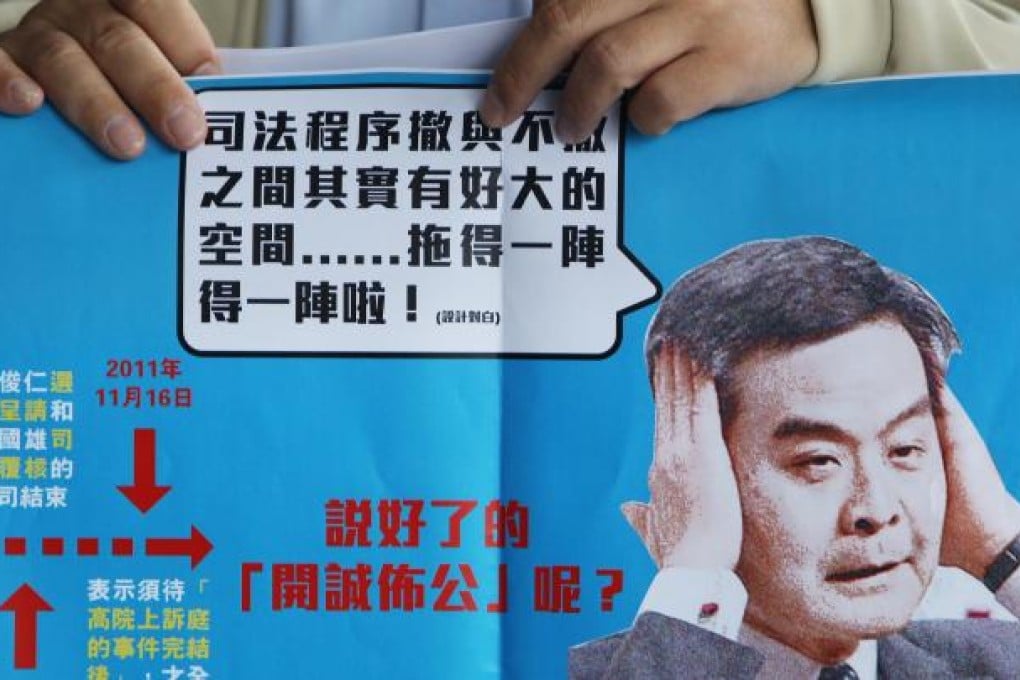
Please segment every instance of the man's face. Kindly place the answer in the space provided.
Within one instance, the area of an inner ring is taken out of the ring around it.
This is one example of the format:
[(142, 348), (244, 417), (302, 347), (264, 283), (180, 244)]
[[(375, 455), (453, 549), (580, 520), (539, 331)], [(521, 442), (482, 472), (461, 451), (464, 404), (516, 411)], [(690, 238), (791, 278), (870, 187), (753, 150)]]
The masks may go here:
[(938, 561), (946, 492), (941, 451), (920, 352), (906, 331), (894, 322), (874, 322), (821, 342), (791, 349), (756, 353), (739, 363), (733, 376), (737, 407), (726, 434), (740, 493), (744, 522), (744, 537), (737, 571), (749, 591), (748, 622), (771, 636), (821, 660), (842, 655), (860, 639), (882, 636), (906, 625), (931, 580)]

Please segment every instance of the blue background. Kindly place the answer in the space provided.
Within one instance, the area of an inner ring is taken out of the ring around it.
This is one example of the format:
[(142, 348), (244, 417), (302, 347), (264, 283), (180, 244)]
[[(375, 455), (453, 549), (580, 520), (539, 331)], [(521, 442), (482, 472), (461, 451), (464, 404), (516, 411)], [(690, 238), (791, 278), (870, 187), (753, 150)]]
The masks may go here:
[[(153, 142), (142, 161), (124, 165), (102, 158), (48, 110), (26, 120), (0, 120), (5, 161), (0, 168), (3, 300), (0, 304), (0, 369), (71, 369), (75, 372), (75, 473), (69, 510), (0, 512), (4, 536), (185, 536), (193, 523), (216, 545), (194, 576), (210, 579), (208, 594), (187, 604), (213, 609), (212, 677), (554, 678), (566, 676), (566, 647), (627, 626), (654, 570), (617, 508), (622, 501), (645, 498), (652, 416), (641, 346), (653, 305), (626, 316), (621, 349), (605, 360), (305, 359), (196, 358), (186, 355), (176, 337), (177, 191), (179, 156)], [(1020, 229), (1015, 186), (1020, 173), (1020, 77), (987, 77), (892, 81), (803, 90), (745, 109), (713, 113), (654, 140), (630, 133), (626, 150), (626, 246), (666, 286), (681, 273), (747, 239), (821, 233), (848, 240), (919, 281), (940, 301), (958, 327), (966, 351), (953, 362), (949, 380), (985, 437), (1011, 490), (1020, 489), (1012, 386), (1017, 382)], [(509, 563), (510, 614), (270, 612), (267, 575), (272, 562), (406, 562), (429, 568), (442, 561), (472, 564), (481, 582), (477, 597), (482, 607), (495, 593), (494, 564)], [(499, 553), (482, 547), (480, 509), (465, 523), (463, 549), (440, 551), (444, 513), (429, 512), (421, 549), (342, 550), (323, 544), (323, 505), (329, 498), (516, 499), (531, 509), (531, 546)], [(85, 677), (87, 578), (191, 576), (183, 559), (0, 557), (0, 598), (29, 581), (58, 611), (40, 616), (40, 670), (24, 677)], [(106, 359), (184, 358), (181, 384), (192, 387), (196, 403), (190, 410), (98, 408), (95, 390), (155, 381), (105, 379)], [(171, 494), (144, 518), (113, 489), (131, 478), (131, 431), (138, 426), (158, 429), (159, 483), (174, 485)], [(530, 570), (548, 564), (582, 565), (581, 614), (533, 613)], [(268, 569), (256, 583), (254, 613), (239, 612), (240, 562), (262, 561)], [(625, 569), (625, 584), (612, 612), (600, 612), (598, 567)], [(0, 677), (10, 673), (11, 616), (0, 614)], [(381, 82), (376, 75), (329, 82)], [(262, 84), (313, 82), (291, 78)]]

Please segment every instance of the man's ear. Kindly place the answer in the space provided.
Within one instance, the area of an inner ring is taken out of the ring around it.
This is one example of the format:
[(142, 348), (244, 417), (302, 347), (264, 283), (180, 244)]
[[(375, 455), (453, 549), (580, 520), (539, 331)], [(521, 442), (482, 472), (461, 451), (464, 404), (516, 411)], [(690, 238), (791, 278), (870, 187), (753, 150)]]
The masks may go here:
[(632, 528), (638, 535), (655, 563), (659, 566), (660, 560), (656, 552), (655, 543), (652, 539), (649, 524), (651, 520), (650, 506), (646, 503), (634, 501), (622, 503), (620, 510)]

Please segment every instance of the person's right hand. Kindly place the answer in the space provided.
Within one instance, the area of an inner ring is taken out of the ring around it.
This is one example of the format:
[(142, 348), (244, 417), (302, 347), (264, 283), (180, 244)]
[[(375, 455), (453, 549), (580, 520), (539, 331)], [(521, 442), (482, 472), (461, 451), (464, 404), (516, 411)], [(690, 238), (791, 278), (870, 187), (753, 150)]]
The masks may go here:
[(48, 97), (56, 109), (106, 153), (121, 160), (137, 157), (145, 147), (145, 133), (132, 108), (168, 145), (184, 151), (203, 142), (206, 132), (205, 118), (194, 95), (180, 76), (213, 74), (220, 70), (210, 33), (188, 0), (41, 0), (14, 29), (0, 35), (0, 112), (12, 115), (31, 114)]
[(981, 580), (994, 559), (1020, 532), (1020, 503), (1007, 489), (984, 441), (963, 407), (948, 385), (942, 385), (939, 395), (940, 408), (937, 419), (947, 482), (947, 501), (941, 555), (941, 564), (962, 569)]
[(654, 457), (649, 473), (650, 503), (628, 502), (621, 508), (628, 521), (639, 535), (659, 568), (676, 567), (732, 570), (738, 561), (742, 540), (742, 515), (737, 484), (723, 436), (717, 395), (712, 376), (701, 372), (682, 350), (674, 345), (667, 345), (658, 350), (653, 380), (655, 397), (655, 434)]

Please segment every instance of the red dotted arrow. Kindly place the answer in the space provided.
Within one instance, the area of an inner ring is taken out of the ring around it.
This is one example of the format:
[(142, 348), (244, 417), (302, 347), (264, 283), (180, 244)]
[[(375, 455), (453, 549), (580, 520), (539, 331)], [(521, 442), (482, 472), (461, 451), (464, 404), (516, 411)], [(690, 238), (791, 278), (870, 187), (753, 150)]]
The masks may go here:
[[(144, 540), (146, 556), (190, 557), (192, 569), (197, 567), (212, 550), (214, 545), (193, 525), (190, 536), (186, 538), (149, 538)], [(101, 553), (100, 539), (93, 537), (78, 538), (73, 548), (65, 544), (65, 539), (58, 537), (45, 537), (40, 540), (40, 554), (49, 557), (57, 557), (75, 553), (79, 556), (88, 557), (97, 557)], [(109, 554), (115, 557), (132, 557), (135, 553), (135, 540), (128, 537), (118, 537), (109, 539)], [(3, 541), (3, 554), (10, 557), (23, 557), (29, 553), (28, 540), (24, 537), (5, 537)]]
[(124, 495), (131, 502), (144, 514), (160, 501), (173, 488), (169, 486), (161, 486), (156, 484), (156, 434), (154, 429), (148, 428), (139, 428), (134, 430), (134, 481), (132, 485), (122, 485), (117, 487)]
[[(42, 556), (62, 556), (66, 553), (75, 552), (79, 556), (92, 557), (100, 555), (100, 540), (95, 537), (86, 537), (78, 538), (74, 549), (65, 547), (65, 540), (60, 537), (45, 537), (40, 540)], [(26, 556), (28, 552), (28, 540), (24, 537), (6, 537), (3, 541), (3, 555), (15, 557)], [(133, 538), (112, 538), (110, 542), (110, 553), (115, 556), (133, 556)]]
[(147, 556), (190, 556), (192, 570), (206, 557), (213, 547), (210, 541), (198, 531), (197, 527), (192, 526), (190, 538), (150, 538), (145, 540), (145, 551)]
[(0, 607), (0, 611), (9, 611), (14, 613), (14, 669), (35, 669), (37, 665), (37, 622), (38, 613), (44, 611), (53, 611), (53, 607), (41, 597), (27, 582), (17, 589)]

